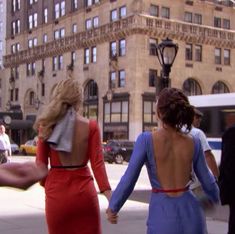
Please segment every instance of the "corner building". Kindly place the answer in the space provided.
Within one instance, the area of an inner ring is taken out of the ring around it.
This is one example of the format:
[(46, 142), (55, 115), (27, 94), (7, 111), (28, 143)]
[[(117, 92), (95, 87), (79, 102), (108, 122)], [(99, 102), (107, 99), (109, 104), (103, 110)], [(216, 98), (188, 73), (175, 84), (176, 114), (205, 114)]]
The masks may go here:
[(155, 81), (159, 79), (161, 68), (156, 56), (155, 45), (168, 37), (179, 45), (179, 50), (170, 74), (171, 86), (183, 89), (187, 95), (193, 95), (234, 92), (235, 86), (235, 65), (234, 61), (235, 53), (235, 17), (234, 4), (229, 1), (183, 0), (98, 0), (88, 0), (84, 1), (76, 0), (10, 0), (7, 6), (7, 26), (6, 55), (4, 59), (5, 72), (2, 82), (5, 86), (4, 103), (10, 102), (11, 106), (20, 105), (25, 119), (34, 118), (48, 101), (55, 86), (59, 81), (70, 76), (80, 81), (84, 99), (82, 113), (89, 118), (97, 120), (100, 124), (103, 140), (115, 138), (135, 140), (140, 131), (149, 130), (156, 125), (155, 118)]

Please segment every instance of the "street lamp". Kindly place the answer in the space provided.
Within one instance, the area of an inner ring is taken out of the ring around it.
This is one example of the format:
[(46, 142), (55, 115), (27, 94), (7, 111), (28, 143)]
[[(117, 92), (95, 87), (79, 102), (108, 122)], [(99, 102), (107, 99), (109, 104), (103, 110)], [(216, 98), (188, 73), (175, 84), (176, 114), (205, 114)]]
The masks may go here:
[(157, 94), (164, 88), (167, 87), (169, 87), (169, 74), (171, 70), (171, 66), (172, 66), (176, 57), (178, 50), (178, 44), (173, 43), (173, 42), (171, 39), (167, 38), (163, 40), (162, 41), (161, 43), (157, 45), (156, 50), (157, 56), (160, 64), (162, 68), (160, 80), (160, 85), (159, 83), (158, 85), (156, 81), (156, 90)]

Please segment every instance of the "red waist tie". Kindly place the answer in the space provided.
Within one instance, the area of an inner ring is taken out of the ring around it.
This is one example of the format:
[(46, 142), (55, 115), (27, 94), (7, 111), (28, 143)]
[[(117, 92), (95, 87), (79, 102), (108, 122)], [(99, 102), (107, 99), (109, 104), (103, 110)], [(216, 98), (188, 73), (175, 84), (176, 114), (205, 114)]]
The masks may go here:
[(156, 188), (152, 188), (152, 192), (157, 193), (170, 193), (183, 192), (187, 191), (189, 188), (189, 186), (186, 187), (177, 189), (168, 189)]

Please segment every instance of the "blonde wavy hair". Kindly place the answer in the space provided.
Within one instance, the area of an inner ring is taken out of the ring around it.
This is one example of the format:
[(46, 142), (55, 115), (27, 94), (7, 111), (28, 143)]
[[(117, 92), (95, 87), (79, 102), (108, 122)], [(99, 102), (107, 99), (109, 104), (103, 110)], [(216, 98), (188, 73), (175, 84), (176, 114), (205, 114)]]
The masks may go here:
[(72, 78), (68, 78), (59, 82), (56, 86), (53, 93), (52, 98), (49, 103), (44, 109), (42, 113), (38, 116), (34, 126), (35, 130), (39, 130), (39, 137), (40, 137), (44, 140), (48, 139), (51, 134), (54, 127), (58, 121), (64, 117), (67, 111), (70, 107), (73, 107), (77, 112), (81, 104), (81, 88), (78, 81)]

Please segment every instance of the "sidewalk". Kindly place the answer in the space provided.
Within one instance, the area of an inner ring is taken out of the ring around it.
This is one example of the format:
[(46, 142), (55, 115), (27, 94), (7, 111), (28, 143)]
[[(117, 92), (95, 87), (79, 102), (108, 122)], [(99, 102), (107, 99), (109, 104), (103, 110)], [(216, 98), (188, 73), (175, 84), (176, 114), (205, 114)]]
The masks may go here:
[[(27, 191), (21, 191), (9, 188), (0, 188), (0, 196), (1, 200), (0, 209), (0, 234), (47, 234), (46, 224), (44, 217), (44, 190), (37, 184), (32, 187)], [(107, 201), (103, 196), (99, 195), (99, 201), (100, 201), (102, 225), (103, 229), (103, 234), (142, 234), (146, 233), (146, 220), (148, 209), (148, 204), (134, 201), (127, 201), (119, 215), (119, 223), (116, 225), (109, 224), (106, 220), (105, 210), (107, 206)], [(207, 218), (207, 222), (209, 234), (226, 234), (227, 227), (227, 223), (214, 220)]]

